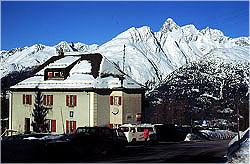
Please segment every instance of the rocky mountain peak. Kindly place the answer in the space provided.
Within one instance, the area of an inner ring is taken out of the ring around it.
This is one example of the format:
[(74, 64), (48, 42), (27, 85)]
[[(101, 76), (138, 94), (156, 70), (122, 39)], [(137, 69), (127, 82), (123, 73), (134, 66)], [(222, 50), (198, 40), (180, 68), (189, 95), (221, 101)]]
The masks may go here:
[(164, 33), (171, 32), (174, 30), (181, 28), (172, 20), (174, 19), (168, 18), (165, 22), (160, 30), (160, 31)]

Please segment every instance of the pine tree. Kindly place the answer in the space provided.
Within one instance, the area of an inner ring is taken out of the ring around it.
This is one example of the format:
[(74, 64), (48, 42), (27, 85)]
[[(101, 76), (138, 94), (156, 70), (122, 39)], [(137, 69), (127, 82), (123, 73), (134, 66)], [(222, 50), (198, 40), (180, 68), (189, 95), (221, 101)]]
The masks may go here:
[(45, 121), (46, 116), (48, 112), (48, 108), (44, 107), (43, 104), (43, 94), (42, 96), (41, 91), (38, 91), (36, 94), (35, 102), (33, 111), (32, 115), (34, 119), (34, 121), (32, 121), (33, 131), (39, 133), (43, 132), (47, 132), (47, 127)]

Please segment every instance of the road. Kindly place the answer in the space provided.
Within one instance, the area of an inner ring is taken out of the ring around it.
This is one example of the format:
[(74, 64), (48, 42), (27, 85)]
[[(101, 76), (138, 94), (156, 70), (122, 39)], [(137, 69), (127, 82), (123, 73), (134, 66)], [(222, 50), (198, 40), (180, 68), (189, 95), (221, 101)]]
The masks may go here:
[(180, 142), (161, 142), (155, 145), (149, 145), (145, 146), (141, 144), (142, 145), (127, 146), (119, 152), (105, 156), (98, 156), (82, 159), (76, 162), (112, 163), (150, 163), (148, 162), (155, 163), (213, 163), (225, 163), (227, 159), (224, 156), (226, 155), (227, 151), (228, 140), (224, 140), (220, 141), (202, 141)]
[(171, 142), (160, 142), (157, 144), (149, 144), (145, 146), (142, 144), (133, 145), (129, 145), (115, 152), (111, 152), (106, 155), (82, 154), (78, 154), (75, 151), (69, 150), (68, 152), (67, 144), (59, 145), (56, 150), (54, 147), (47, 147), (45, 143), (41, 141), (37, 140), (32, 142), (28, 141), (14, 141), (9, 144), (2, 144), (2, 162), (9, 162), (13, 163), (20, 162), (30, 162), (34, 163), (39, 162), (43, 162), (84, 163), (151, 163), (210, 163), (225, 163), (227, 159), (224, 156), (226, 155), (227, 151), (228, 140), (213, 141), (209, 141)]

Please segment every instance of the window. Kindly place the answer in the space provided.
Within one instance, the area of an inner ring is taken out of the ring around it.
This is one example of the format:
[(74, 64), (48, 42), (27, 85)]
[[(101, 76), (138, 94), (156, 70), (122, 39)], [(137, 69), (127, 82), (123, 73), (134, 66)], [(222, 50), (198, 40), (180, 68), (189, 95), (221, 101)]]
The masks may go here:
[(53, 95), (44, 95), (43, 100), (43, 105), (49, 105), (47, 106), (53, 105)]
[(120, 130), (124, 132), (128, 132), (129, 130), (129, 128), (127, 127), (121, 127)]
[(64, 74), (63, 71), (53, 71), (55, 70), (47, 72), (47, 75), (48, 79), (63, 79), (64, 78)]
[(73, 111), (70, 111), (69, 113), (69, 117), (72, 118), (73, 118), (73, 113), (74, 115)]
[(68, 106), (73, 107), (77, 105), (76, 98), (77, 100), (77, 96), (75, 95), (66, 95), (66, 106)]
[(51, 77), (49, 78), (53, 77), (53, 72), (48, 72), (48, 77)]
[(73, 133), (77, 132), (76, 131), (76, 121), (72, 121), (66, 120), (66, 134)]
[(27, 95), (23, 94), (23, 104), (27, 104), (31, 105), (32, 99), (31, 95)]
[(47, 127), (50, 133), (51, 132), (56, 132), (56, 120), (48, 120), (50, 119), (46, 120), (47, 122)]
[(110, 96), (110, 105), (121, 105), (121, 96)]

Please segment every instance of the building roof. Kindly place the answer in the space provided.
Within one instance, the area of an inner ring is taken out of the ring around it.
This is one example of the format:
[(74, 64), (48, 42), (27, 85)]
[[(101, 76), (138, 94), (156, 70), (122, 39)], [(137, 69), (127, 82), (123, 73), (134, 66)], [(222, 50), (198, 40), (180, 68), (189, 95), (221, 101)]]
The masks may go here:
[[(123, 72), (106, 58), (99, 54), (82, 54), (80, 55), (68, 55), (53, 62), (44, 67), (44, 68), (32, 76), (15, 85), (10, 88), (13, 89), (72, 89), (116, 89), (120, 88), (131, 89), (144, 89), (142, 85), (141, 85), (131, 78), (123, 73)], [(44, 70), (48, 68), (65, 68), (70, 66), (69, 75), (66, 79), (62, 80), (58, 80), (54, 79), (46, 80), (44, 78)]]

